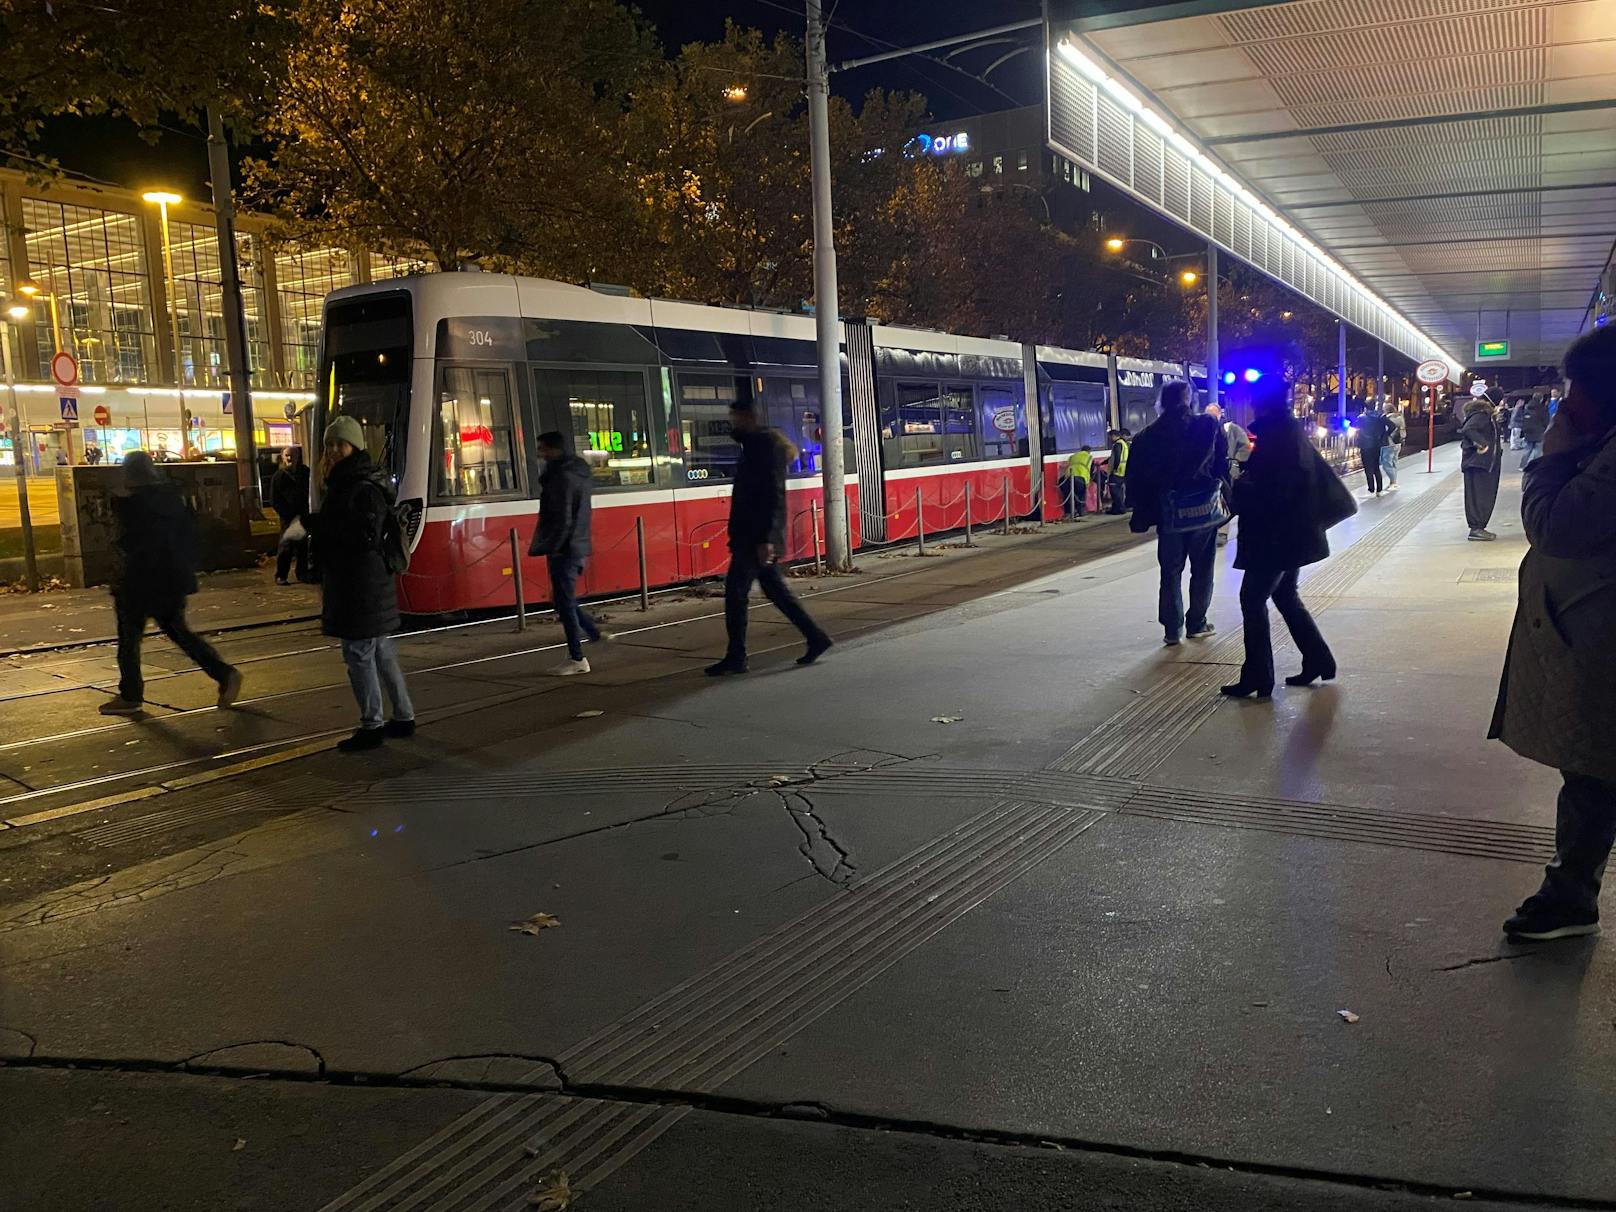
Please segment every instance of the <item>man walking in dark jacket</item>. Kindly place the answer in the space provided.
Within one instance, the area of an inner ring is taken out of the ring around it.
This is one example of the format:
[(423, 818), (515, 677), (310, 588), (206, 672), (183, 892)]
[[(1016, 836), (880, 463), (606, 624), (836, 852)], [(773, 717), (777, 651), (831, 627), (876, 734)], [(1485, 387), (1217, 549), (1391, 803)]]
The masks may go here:
[[(1181, 633), (1198, 639), (1215, 631), (1207, 616), (1212, 598), (1217, 528), (1213, 527), (1174, 532), (1163, 528), (1163, 507), (1168, 493), (1201, 490), (1226, 478), (1227, 451), (1218, 423), (1205, 414), (1192, 417), (1189, 412), (1190, 384), (1179, 381), (1164, 385), (1157, 407), (1159, 417), (1134, 440), (1128, 461), (1129, 495), (1134, 506), (1129, 529), (1140, 534), (1157, 527), (1157, 552), (1160, 569), (1159, 614), (1167, 647), (1179, 645)], [(1187, 560), (1190, 570), (1190, 597), (1186, 611), (1181, 577)]]
[(568, 659), (552, 671), (557, 677), (590, 673), (590, 665), (582, 650), (583, 637), (597, 643), (603, 638), (594, 621), (577, 604), (576, 585), (591, 549), (591, 500), (593, 477), (587, 462), (575, 455), (567, 455), (562, 433), (553, 430), (539, 436), (536, 448), (545, 465), (540, 477), (540, 511), (538, 524), (529, 548), (529, 555), (546, 557), (553, 605), (562, 624), (568, 649)]
[(1380, 495), (1385, 487), (1381, 457), (1381, 450), (1389, 439), (1390, 427), (1386, 417), (1380, 412), (1378, 404), (1371, 400), (1356, 421), (1356, 444), (1360, 453), (1362, 467), (1370, 495)]
[[(284, 450), (282, 463), (271, 480), (271, 504), (281, 522), (283, 534), (289, 526), (308, 510), (309, 500), (310, 470), (303, 460), (301, 447), (289, 446)], [(306, 535), (299, 540), (280, 542), (277, 555), (276, 583), (286, 586), (295, 556), (297, 578), (301, 583), (309, 581), (308, 540)]]
[(759, 583), (765, 595), (803, 635), (808, 645), (798, 664), (811, 664), (833, 645), (831, 639), (817, 625), (787, 587), (777, 561), (784, 547), (786, 510), (785, 473), (795, 453), (788, 441), (775, 431), (760, 424), (753, 400), (744, 396), (730, 405), (729, 417), (733, 437), (740, 447), (740, 457), (734, 473), (728, 531), (731, 560), (725, 583), (725, 612), (728, 643), (725, 658), (704, 670), (711, 677), (745, 672), (748, 599), (753, 581)]
[(103, 715), (133, 715), (143, 711), (143, 683), (140, 655), (146, 620), (155, 619), (160, 631), (219, 685), (217, 706), (230, 707), (239, 695), (242, 680), (239, 672), (225, 662), (210, 645), (189, 628), (184, 616), (185, 597), (197, 590), (195, 571), (195, 517), (175, 484), (159, 478), (151, 456), (142, 450), (125, 455), (123, 466), (127, 494), (112, 498), (121, 564), (113, 584), (118, 639), (119, 695), (99, 708)]
[[(393, 506), (393, 494), (384, 472), (374, 464), (366, 448), (363, 429), (355, 418), (339, 414), (325, 425), (323, 461), (323, 497), (319, 511), (303, 515), (299, 525), (313, 538), (322, 586), (322, 633), (338, 638), (352, 689), (360, 709), (360, 727), (336, 746), (345, 753), (380, 746), (387, 737), (409, 737), (415, 733), (414, 711), (391, 634), (401, 625), (395, 579), (387, 564), (383, 546)], [(383, 718), (383, 690), (392, 705), (392, 719)]]
[(1471, 400), (1464, 408), (1464, 420), (1460, 428), (1465, 513), (1471, 541), (1493, 541), (1498, 536), (1486, 528), (1496, 504), (1501, 472), (1500, 436), (1491, 401), (1483, 396)]

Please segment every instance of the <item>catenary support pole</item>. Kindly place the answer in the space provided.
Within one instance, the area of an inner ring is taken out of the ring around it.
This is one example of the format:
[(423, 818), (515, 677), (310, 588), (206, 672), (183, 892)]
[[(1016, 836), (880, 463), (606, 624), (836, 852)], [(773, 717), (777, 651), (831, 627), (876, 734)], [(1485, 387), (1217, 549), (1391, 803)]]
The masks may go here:
[(1338, 362), (1337, 366), (1338, 376), (1338, 417), (1344, 421), (1347, 415), (1347, 322), (1338, 320)]
[(1022, 348), (1024, 414), (1028, 445), (1031, 502), (1041, 525), (1044, 515), (1044, 463), (1041, 408), (1037, 360), (1037, 346), (1032, 343), (1023, 343)]
[(222, 308), (238, 472), (238, 484), (248, 517), (260, 517), (262, 506), (254, 443), (254, 420), (243, 301), (238, 261), (229, 151), (218, 110), (209, 108), (207, 146), (221, 276)]
[(1208, 403), (1218, 403), (1220, 399), (1221, 381), (1218, 298), (1219, 274), (1219, 251), (1216, 245), (1209, 242), (1207, 248), (1207, 266), (1206, 283), (1208, 303), (1207, 312), (1207, 353)]
[(29, 592), (38, 592), (40, 587), (35, 539), (31, 519), (26, 476), (26, 464), (32, 452), (28, 449), (33, 443), (31, 433), (25, 429), (20, 412), (15, 385), (12, 345), (13, 327), (0, 321), (0, 346), (3, 350), (4, 375), (9, 412), (8, 423), (11, 439), (24, 551), (26, 584)]
[(521, 552), (518, 533), (514, 527), (509, 532), (510, 557), (512, 562), (511, 569), (513, 580), (516, 616), (516, 631), (523, 631), (526, 627), (525, 599), (521, 561)]
[(639, 609), (643, 612), (649, 612), (649, 582), (643, 516), (637, 516), (635, 520), (639, 578)]
[(841, 327), (838, 312), (837, 272), (833, 236), (832, 195), (828, 113), (829, 81), (825, 56), (825, 32), (820, 0), (806, 0), (806, 55), (812, 195), (814, 299), (819, 376), (819, 410), (822, 445), (821, 469), (829, 566), (833, 572), (847, 571), (850, 561), (844, 534), (846, 515), (840, 361)]

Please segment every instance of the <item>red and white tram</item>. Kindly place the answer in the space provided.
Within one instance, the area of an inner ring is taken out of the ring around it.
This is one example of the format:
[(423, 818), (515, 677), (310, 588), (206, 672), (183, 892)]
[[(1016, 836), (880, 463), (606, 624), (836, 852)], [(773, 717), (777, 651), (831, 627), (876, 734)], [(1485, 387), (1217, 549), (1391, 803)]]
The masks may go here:
[[(639, 586), (638, 521), (643, 527), (649, 582), (666, 586), (717, 574), (725, 568), (729, 480), (737, 451), (728, 434), (727, 404), (747, 389), (801, 452), (788, 483), (788, 560), (812, 559), (822, 443), (813, 319), (805, 316), (629, 297), (550, 281), (475, 273), (422, 275), (338, 291), (327, 298), (314, 440), (333, 413), (360, 420), (372, 456), (391, 473), (411, 518), (412, 563), (400, 581), (401, 606), (412, 615), (472, 611), (513, 605), (509, 534), (514, 527), (523, 553), (534, 522), (538, 471), (533, 441), (543, 431), (560, 430), (595, 470), (593, 549), (580, 592), (597, 596)], [(1112, 384), (1130, 412), (1185, 366), (965, 337), (849, 320), (843, 325), (843, 420), (850, 539), (855, 547), (914, 536), (917, 502), (929, 532), (963, 526), (967, 482), (978, 522), (1001, 517), (1006, 496), (1014, 516), (1059, 515), (1057, 480), (1067, 454), (1085, 443), (1103, 452)], [(1041, 485), (1033, 486), (1025, 403), (1026, 357), (1034, 361), (1043, 452)], [(523, 568), (527, 585), (546, 584), (536, 560)]]

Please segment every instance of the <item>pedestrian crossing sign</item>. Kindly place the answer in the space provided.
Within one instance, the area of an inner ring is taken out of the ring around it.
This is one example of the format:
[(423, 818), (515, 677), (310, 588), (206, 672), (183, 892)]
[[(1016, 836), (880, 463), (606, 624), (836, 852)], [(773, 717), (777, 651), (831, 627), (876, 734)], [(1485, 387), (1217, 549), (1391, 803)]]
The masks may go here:
[(75, 397), (63, 395), (59, 397), (60, 416), (62, 421), (72, 423), (78, 423), (78, 402)]

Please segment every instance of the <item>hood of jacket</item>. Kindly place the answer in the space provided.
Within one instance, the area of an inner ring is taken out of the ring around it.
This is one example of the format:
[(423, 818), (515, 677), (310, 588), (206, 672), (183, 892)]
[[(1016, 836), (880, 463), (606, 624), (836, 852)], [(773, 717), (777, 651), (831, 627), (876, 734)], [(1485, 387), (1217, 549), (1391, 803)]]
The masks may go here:
[(1492, 402), (1483, 396), (1482, 398), (1474, 398), (1467, 402), (1464, 409), (1465, 418), (1484, 412), (1491, 416), (1493, 411)]

